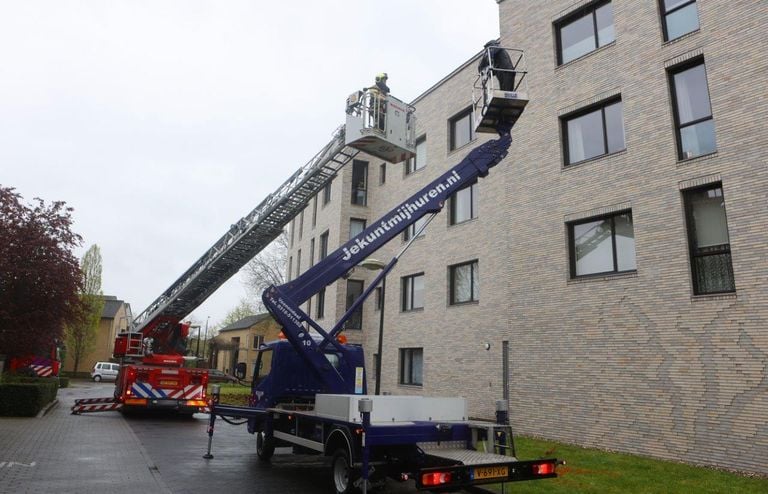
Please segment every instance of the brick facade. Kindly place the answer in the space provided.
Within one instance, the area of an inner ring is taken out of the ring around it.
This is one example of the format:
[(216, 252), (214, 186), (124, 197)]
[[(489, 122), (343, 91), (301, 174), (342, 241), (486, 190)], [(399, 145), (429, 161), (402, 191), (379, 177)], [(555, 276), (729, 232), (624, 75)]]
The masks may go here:
[[(768, 133), (761, 117), (768, 115), (768, 45), (763, 28), (768, 22), (768, 9), (752, 1), (696, 1), (700, 28), (671, 42), (663, 42), (659, 2), (612, 1), (615, 41), (558, 67), (555, 25), (559, 20), (595, 2), (500, 0), (501, 45), (526, 51), (530, 103), (514, 129), (510, 155), (479, 183), (478, 218), (449, 226), (447, 211), (437, 216), (387, 279), (382, 390), (399, 394), (467, 396), (472, 416), (492, 417), (494, 400), (503, 398), (507, 379), (511, 417), (515, 431), (584, 445), (768, 474), (768, 226)], [(318, 225), (291, 248), (308, 255), (310, 238), (330, 228), (332, 250), (348, 237), (349, 217), (374, 219), (460, 161), (469, 150), (489, 137), (482, 135), (465, 147), (449, 152), (448, 120), (468, 106), (477, 63), (474, 57), (415, 100), (420, 134), (427, 137), (427, 167), (407, 176), (403, 164), (387, 164), (387, 183), (379, 185), (379, 159), (369, 159), (368, 207), (350, 206), (351, 166), (334, 180), (333, 201), (318, 213)], [(682, 191), (708, 183), (722, 183), (736, 291), (717, 295), (694, 295)], [(628, 209), (633, 215), (636, 271), (575, 279), (570, 274), (568, 222)], [(694, 57), (704, 58), (718, 151), (698, 158), (678, 160), (668, 69)], [(626, 150), (565, 167), (560, 117), (600, 101), (621, 98)], [(448, 266), (477, 259), (480, 273), (479, 302), (450, 306)], [(399, 348), (424, 348), (423, 386), (399, 385)], [(401, 276), (425, 273), (425, 303), (422, 311), (400, 311)], [(365, 304), (363, 331), (346, 333), (367, 347), (370, 387), (379, 316), (371, 299)], [(344, 280), (328, 287), (324, 322), (329, 325), (344, 312)], [(397, 239), (374, 256), (385, 261), (402, 247)], [(357, 269), (351, 278), (371, 280), (372, 273)], [(509, 348), (506, 377), (502, 348)]]

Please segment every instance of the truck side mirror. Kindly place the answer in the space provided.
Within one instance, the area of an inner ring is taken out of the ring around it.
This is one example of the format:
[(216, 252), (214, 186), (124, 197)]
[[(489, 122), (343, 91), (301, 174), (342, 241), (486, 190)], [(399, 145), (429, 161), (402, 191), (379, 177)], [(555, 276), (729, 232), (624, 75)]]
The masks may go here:
[(234, 374), (239, 380), (241, 380), (245, 379), (246, 375), (246, 364), (245, 362), (241, 362), (235, 365)]

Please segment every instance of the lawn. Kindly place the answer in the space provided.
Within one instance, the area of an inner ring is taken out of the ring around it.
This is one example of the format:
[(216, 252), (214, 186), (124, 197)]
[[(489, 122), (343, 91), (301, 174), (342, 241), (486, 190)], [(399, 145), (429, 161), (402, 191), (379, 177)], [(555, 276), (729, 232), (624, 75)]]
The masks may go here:
[(517, 457), (522, 460), (553, 457), (567, 461), (566, 465), (557, 467), (559, 478), (494, 486), (495, 492), (514, 493), (694, 493), (698, 494), (717, 493), (768, 493), (768, 478), (748, 477), (714, 469), (703, 468), (627, 454), (613, 453), (553, 442), (522, 437), (517, 437), (515, 442), (517, 449)]
[[(248, 406), (248, 397), (250, 396), (251, 390), (250, 385), (242, 385), (234, 383), (229, 383), (225, 384), (223, 382), (220, 386), (220, 403), (225, 404), (241, 406)], [(212, 389), (211, 388), (212, 385), (208, 385), (208, 395), (211, 396)]]

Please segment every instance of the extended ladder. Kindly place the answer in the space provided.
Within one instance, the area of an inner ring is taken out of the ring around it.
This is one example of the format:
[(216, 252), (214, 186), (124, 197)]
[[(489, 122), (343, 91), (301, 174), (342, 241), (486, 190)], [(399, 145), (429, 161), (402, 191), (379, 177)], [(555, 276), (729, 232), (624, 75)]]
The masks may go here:
[(345, 127), (341, 126), (334, 134), (333, 139), (309, 161), (247, 215), (241, 219), (177, 280), (141, 313), (135, 318), (133, 331), (139, 332), (152, 321), (160, 317), (174, 318), (178, 321), (193, 311), (251, 259), (281, 234), (285, 225), (304, 208), (310, 199), (318, 193), (335, 177), (339, 170), (356, 156), (359, 151), (345, 146)]

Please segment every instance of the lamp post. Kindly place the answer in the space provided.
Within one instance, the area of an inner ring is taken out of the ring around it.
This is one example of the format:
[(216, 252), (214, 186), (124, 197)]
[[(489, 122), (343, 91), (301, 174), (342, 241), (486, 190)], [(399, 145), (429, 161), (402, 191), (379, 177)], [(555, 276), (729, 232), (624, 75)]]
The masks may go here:
[(207, 339), (208, 337), (208, 326), (210, 318), (210, 316), (207, 316), (205, 328), (204, 346), (203, 351), (203, 357), (205, 360), (206, 349), (207, 351), (208, 345)]
[[(379, 395), (381, 386), (381, 368), (383, 356), (383, 331), (384, 317), (385, 299), (386, 277), (385, 275), (381, 281), (381, 292), (380, 315), (379, 324), (378, 347), (378, 358), (376, 361), (375, 377), (376, 381), (375, 388), (375, 395)], [(383, 270), (387, 265), (383, 262), (375, 259), (368, 258), (361, 262), (360, 266), (372, 271), (379, 270)]]
[(195, 357), (199, 357), (200, 337), (200, 330), (201, 326), (199, 325), (194, 325), (190, 326), (190, 329), (197, 329), (197, 344), (196, 348)]

